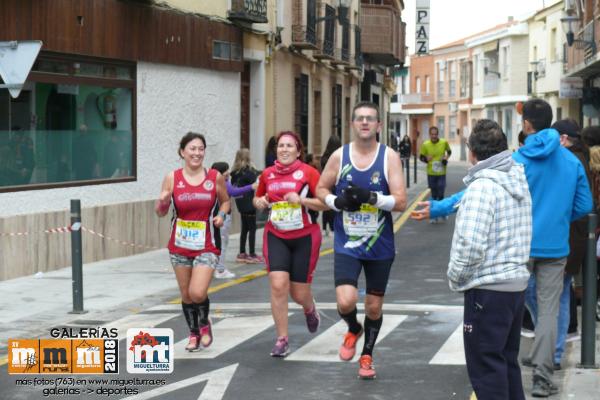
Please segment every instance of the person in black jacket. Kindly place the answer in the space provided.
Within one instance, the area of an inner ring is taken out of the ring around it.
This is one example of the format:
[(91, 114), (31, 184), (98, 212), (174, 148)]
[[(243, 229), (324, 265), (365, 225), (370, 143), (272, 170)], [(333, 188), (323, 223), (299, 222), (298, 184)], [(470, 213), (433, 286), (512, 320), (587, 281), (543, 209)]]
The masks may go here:
[[(254, 196), (254, 191), (250, 191), (242, 196), (235, 198), (236, 205), (241, 217), (240, 251), (236, 259), (237, 262), (250, 263), (263, 263), (265, 258), (258, 256), (255, 252), (256, 220), (256, 210), (252, 204), (252, 200)], [(251, 184), (255, 182), (258, 176), (258, 172), (254, 167), (250, 159), (250, 151), (246, 148), (242, 148), (237, 151), (231, 174), (231, 183), (235, 186), (239, 187)], [(248, 253), (246, 253), (246, 239), (248, 239)]]
[[(337, 135), (331, 135), (328, 140), (325, 150), (322, 155), (320, 160), (321, 166), (321, 170), (323, 170), (333, 152), (342, 146), (342, 143), (340, 139)], [(327, 210), (322, 212), (322, 226), (325, 236), (329, 236), (329, 231), (333, 232), (334, 228), (334, 223), (335, 211), (331, 210)]]

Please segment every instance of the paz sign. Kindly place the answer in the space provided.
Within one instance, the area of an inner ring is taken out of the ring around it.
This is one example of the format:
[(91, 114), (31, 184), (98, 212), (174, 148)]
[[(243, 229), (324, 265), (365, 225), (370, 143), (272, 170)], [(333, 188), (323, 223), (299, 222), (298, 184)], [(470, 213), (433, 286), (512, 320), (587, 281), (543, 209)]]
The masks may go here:
[(416, 34), (415, 53), (418, 55), (423, 55), (429, 53), (429, 33), (430, 11), (430, 0), (416, 0)]

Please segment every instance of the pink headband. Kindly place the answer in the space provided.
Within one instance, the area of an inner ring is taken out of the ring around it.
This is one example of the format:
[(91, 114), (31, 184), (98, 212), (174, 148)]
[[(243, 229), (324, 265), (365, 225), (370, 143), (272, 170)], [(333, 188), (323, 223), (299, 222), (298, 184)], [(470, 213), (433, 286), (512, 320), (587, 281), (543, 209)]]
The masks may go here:
[(286, 132), (285, 132), (281, 134), (279, 138), (280, 139), (285, 136), (288, 136), (292, 138), (296, 144), (297, 150), (300, 151), (300, 145), (297, 139), (293, 134)]

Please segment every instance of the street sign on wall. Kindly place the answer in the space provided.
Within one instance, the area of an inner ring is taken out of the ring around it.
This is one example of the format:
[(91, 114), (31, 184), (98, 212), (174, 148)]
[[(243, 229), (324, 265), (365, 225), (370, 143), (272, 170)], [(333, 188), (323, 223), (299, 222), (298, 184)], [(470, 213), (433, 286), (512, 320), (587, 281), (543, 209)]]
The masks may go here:
[(580, 77), (564, 77), (560, 79), (559, 94), (559, 98), (563, 99), (572, 98), (583, 98), (583, 79)]
[(416, 32), (415, 53), (418, 55), (423, 55), (428, 53), (429, 51), (430, 7), (430, 0), (416, 0)]

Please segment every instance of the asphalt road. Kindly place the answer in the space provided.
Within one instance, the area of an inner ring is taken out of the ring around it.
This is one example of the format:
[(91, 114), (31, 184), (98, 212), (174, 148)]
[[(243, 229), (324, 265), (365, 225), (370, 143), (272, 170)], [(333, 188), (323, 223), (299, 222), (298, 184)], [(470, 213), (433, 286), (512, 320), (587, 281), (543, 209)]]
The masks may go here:
[[(374, 353), (377, 380), (364, 381), (357, 378), (358, 365), (356, 361), (344, 363), (337, 360), (337, 350), (346, 329), (336, 313), (333, 279), (333, 255), (321, 256), (313, 284), (314, 296), (320, 308), (322, 323), (318, 332), (312, 335), (307, 331), (302, 310), (290, 307), (290, 338), (291, 354), (285, 359), (270, 358), (269, 353), (276, 337), (270, 313), (268, 279), (263, 277), (219, 291), (211, 296), (215, 341), (209, 349), (191, 353), (180, 351), (187, 338), (187, 330), (178, 305), (166, 304), (143, 311), (137, 315), (157, 323), (156, 327), (174, 329), (175, 365), (172, 374), (127, 374), (126, 369), (126, 341), (120, 340), (120, 374), (112, 378), (122, 380), (121, 384), (99, 381), (92, 385), (90, 379), (112, 379), (109, 375), (80, 375), (78, 379), (87, 380), (87, 388), (135, 389), (138, 395), (126, 395), (124, 390), (111, 395), (94, 393), (64, 394), (49, 393), (45, 397), (39, 387), (15, 385), (16, 379), (45, 378), (49, 375), (26, 376), (6, 375), (6, 365), (0, 371), (0, 399), (64, 398), (197, 399), (424, 399), (432, 400), (468, 399), (472, 393), (462, 355), (462, 296), (449, 291), (445, 275), (454, 222), (454, 216), (444, 223), (433, 224), (408, 220), (397, 233), (395, 238), (397, 254), (392, 270), (385, 300), (384, 326)], [(461, 179), (466, 170), (464, 165), (450, 167), (447, 195), (463, 188)], [(125, 381), (135, 379), (164, 379), (164, 382), (141, 385)]]

